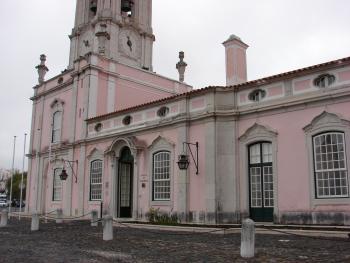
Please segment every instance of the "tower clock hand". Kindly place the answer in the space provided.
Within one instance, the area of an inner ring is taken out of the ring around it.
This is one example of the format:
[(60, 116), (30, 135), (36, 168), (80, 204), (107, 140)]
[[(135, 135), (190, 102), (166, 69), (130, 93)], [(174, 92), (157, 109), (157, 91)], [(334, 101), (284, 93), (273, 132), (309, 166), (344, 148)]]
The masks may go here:
[(132, 43), (129, 36), (127, 37), (128, 41), (127, 39), (127, 45), (129, 46), (131, 53), (132, 51)]

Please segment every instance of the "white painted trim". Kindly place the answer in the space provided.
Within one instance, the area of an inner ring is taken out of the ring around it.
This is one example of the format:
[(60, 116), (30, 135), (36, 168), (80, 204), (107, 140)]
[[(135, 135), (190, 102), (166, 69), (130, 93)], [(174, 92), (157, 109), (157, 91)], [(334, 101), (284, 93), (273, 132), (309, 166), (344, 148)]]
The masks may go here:
[[(175, 160), (174, 156), (175, 149), (174, 151), (175, 144), (169, 140), (163, 137), (158, 136), (151, 144), (148, 149), (148, 165), (149, 179), (148, 177), (149, 183), (149, 202), (150, 206), (164, 206), (173, 208), (174, 200), (174, 164)], [(153, 155), (161, 151), (165, 151), (170, 152), (170, 200), (153, 200), (153, 194), (152, 196), (153, 190)]]
[(239, 144), (240, 166), (240, 186), (241, 194), (240, 192), (241, 200), (241, 214), (245, 215), (249, 215), (250, 206), (249, 201), (249, 183), (248, 160), (248, 147), (253, 144), (264, 141), (271, 142), (272, 144), (273, 179), (274, 197), (274, 215), (278, 215), (279, 208), (278, 205), (278, 138), (278, 134), (272, 129), (267, 126), (260, 124), (256, 123), (248, 129), (246, 131), (239, 139)]
[(115, 111), (115, 96), (116, 86), (116, 82), (114, 77), (109, 76), (108, 79), (108, 87), (107, 104), (107, 113), (110, 113)]
[[(325, 132), (336, 131), (343, 132), (345, 140), (345, 151), (347, 166), (350, 162), (350, 121), (342, 118), (337, 114), (324, 111), (313, 119), (310, 124), (304, 127), (305, 135), (305, 140), (306, 150), (308, 154), (309, 174), (309, 188), (310, 196), (309, 194), (310, 202), (312, 208), (317, 208), (315, 207), (325, 205), (350, 204), (350, 196), (341, 198), (316, 198), (315, 190), (314, 165), (313, 144), (312, 140), (314, 135), (320, 134)], [(350, 190), (349, 183), (349, 169), (348, 172), (348, 194)]]
[[(89, 154), (86, 158), (87, 158), (88, 162), (87, 161), (88, 167), (87, 166), (88, 184), (88, 188), (87, 199), (89, 203), (93, 202), (97, 202), (98, 203), (103, 202), (104, 199), (105, 201), (105, 178), (106, 178), (105, 174), (105, 170), (104, 168), (106, 164), (106, 161), (104, 157), (103, 151), (100, 150), (96, 148), (94, 148)], [(91, 191), (91, 172), (90, 174), (91, 167), (91, 163), (97, 160), (101, 160), (102, 162), (102, 176), (101, 181), (102, 179), (101, 199), (99, 200), (91, 200), (91, 195), (90, 197)]]
[(88, 118), (91, 118), (96, 116), (97, 110), (98, 89), (98, 77), (95, 75), (91, 74), (90, 76), (89, 95)]

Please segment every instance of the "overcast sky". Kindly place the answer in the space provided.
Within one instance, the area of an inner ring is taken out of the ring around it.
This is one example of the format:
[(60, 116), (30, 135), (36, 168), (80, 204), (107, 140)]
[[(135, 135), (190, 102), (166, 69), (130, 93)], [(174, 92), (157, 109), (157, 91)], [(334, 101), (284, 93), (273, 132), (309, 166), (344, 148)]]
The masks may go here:
[[(221, 43), (228, 38), (230, 34), (235, 34), (250, 46), (247, 52), (248, 66), (248, 79), (251, 80), (344, 57), (350, 56), (350, 0), (344, 0), (183, 0), (153, 0), (153, 27), (156, 38), (153, 61), (155, 71), (160, 74), (177, 79), (178, 75), (175, 66), (178, 60), (178, 51), (183, 50), (188, 67), (186, 73), (186, 82), (198, 89), (210, 85), (225, 85), (224, 49)], [(39, 62), (39, 55), (43, 53), (47, 54), (47, 65), (49, 69), (46, 79), (54, 77), (67, 67), (69, 54), (69, 35), (73, 26), (75, 9), (75, 0), (1, 0), (0, 16), (1, 34), (0, 48), (1, 52), (0, 69), (1, 90), (0, 105), (0, 168), (11, 168), (13, 136), (17, 135), (15, 167), (22, 168), (24, 132), (30, 133), (31, 111), (32, 102), (28, 99), (33, 95), (33, 86), (38, 82), (35, 67)]]

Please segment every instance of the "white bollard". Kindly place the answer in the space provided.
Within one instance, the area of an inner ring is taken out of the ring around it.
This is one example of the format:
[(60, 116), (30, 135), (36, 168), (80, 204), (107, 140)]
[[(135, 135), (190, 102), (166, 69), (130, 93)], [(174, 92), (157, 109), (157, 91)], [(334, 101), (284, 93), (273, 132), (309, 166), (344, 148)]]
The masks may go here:
[(94, 210), (92, 211), (91, 212), (91, 226), (95, 227), (98, 226), (98, 211)]
[(113, 217), (108, 215), (103, 218), (104, 223), (103, 232), (103, 240), (106, 241), (113, 240)]
[(1, 216), (0, 227), (6, 227), (8, 222), (8, 212), (7, 210), (3, 210), (1, 213)]
[(57, 209), (56, 222), (58, 224), (64, 223), (63, 222), (63, 213), (62, 209)]
[(241, 257), (245, 258), (249, 258), (254, 257), (255, 253), (255, 225), (254, 221), (250, 219), (245, 219), (242, 224), (241, 239), (241, 249), (240, 251)]
[(32, 213), (31, 229), (31, 231), (38, 231), (39, 229), (39, 215), (38, 213), (34, 213), (33, 215)]

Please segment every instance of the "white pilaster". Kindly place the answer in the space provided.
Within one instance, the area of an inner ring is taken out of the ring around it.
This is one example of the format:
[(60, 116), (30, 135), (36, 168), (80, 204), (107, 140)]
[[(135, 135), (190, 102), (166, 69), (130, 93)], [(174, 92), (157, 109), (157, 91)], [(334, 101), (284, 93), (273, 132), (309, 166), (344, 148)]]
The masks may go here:
[[(72, 197), (73, 183), (75, 183), (75, 178), (73, 174), (73, 172), (70, 165), (68, 164), (66, 164), (67, 172), (69, 176), (67, 178), (64, 184), (65, 184), (65, 204), (63, 208), (64, 214), (68, 216), (72, 216), (72, 204), (73, 200)], [(69, 150), (69, 152), (67, 156), (67, 161), (73, 161), (74, 156), (73, 152), (73, 148), (72, 150)], [(77, 165), (74, 161), (73, 163), (71, 163), (73, 169), (75, 174)]]
[(116, 111), (115, 110), (115, 91), (116, 87), (115, 78), (110, 76), (108, 78), (108, 86), (107, 105), (107, 109), (108, 113)]
[(69, 125), (70, 131), (70, 142), (74, 142), (75, 140), (76, 123), (77, 107), (77, 99), (79, 78), (78, 77), (74, 79), (74, 80), (72, 92), (72, 104), (70, 116), (70, 127)]
[(78, 165), (78, 175), (77, 173), (78, 179), (78, 211), (79, 215), (81, 215), (85, 213), (84, 209), (85, 201), (84, 189), (85, 185), (85, 163), (86, 157), (85, 159), (86, 153), (86, 147), (83, 143), (80, 147), (80, 153)]
[(206, 167), (205, 186), (205, 190), (206, 202), (205, 200), (206, 208), (206, 223), (215, 223), (216, 219), (216, 138), (217, 140), (216, 133), (216, 125), (214, 119), (212, 122), (206, 123), (205, 127), (206, 131), (206, 149), (211, 149), (206, 151), (205, 155), (206, 161), (205, 163)]
[[(177, 199), (177, 212), (178, 212), (181, 219), (182, 220), (187, 220), (188, 212), (188, 202), (189, 204), (188, 196), (189, 180), (190, 172), (189, 174), (189, 169), (185, 170), (182, 170), (178, 169), (178, 173), (177, 178), (178, 183), (177, 190), (178, 188)], [(178, 133), (177, 154), (181, 154), (183, 150), (183, 142), (188, 142), (188, 127), (186, 123), (183, 127), (178, 128)], [(175, 156), (175, 164), (173, 165), (177, 165), (176, 160), (177, 162), (177, 156)], [(187, 113), (188, 111), (188, 105), (187, 106)], [(188, 154), (188, 150), (186, 153)], [(187, 103), (188, 104), (188, 100)]]
[(89, 93), (89, 97), (88, 118), (96, 117), (97, 109), (98, 89), (98, 76), (96, 71), (92, 71), (90, 77)]

